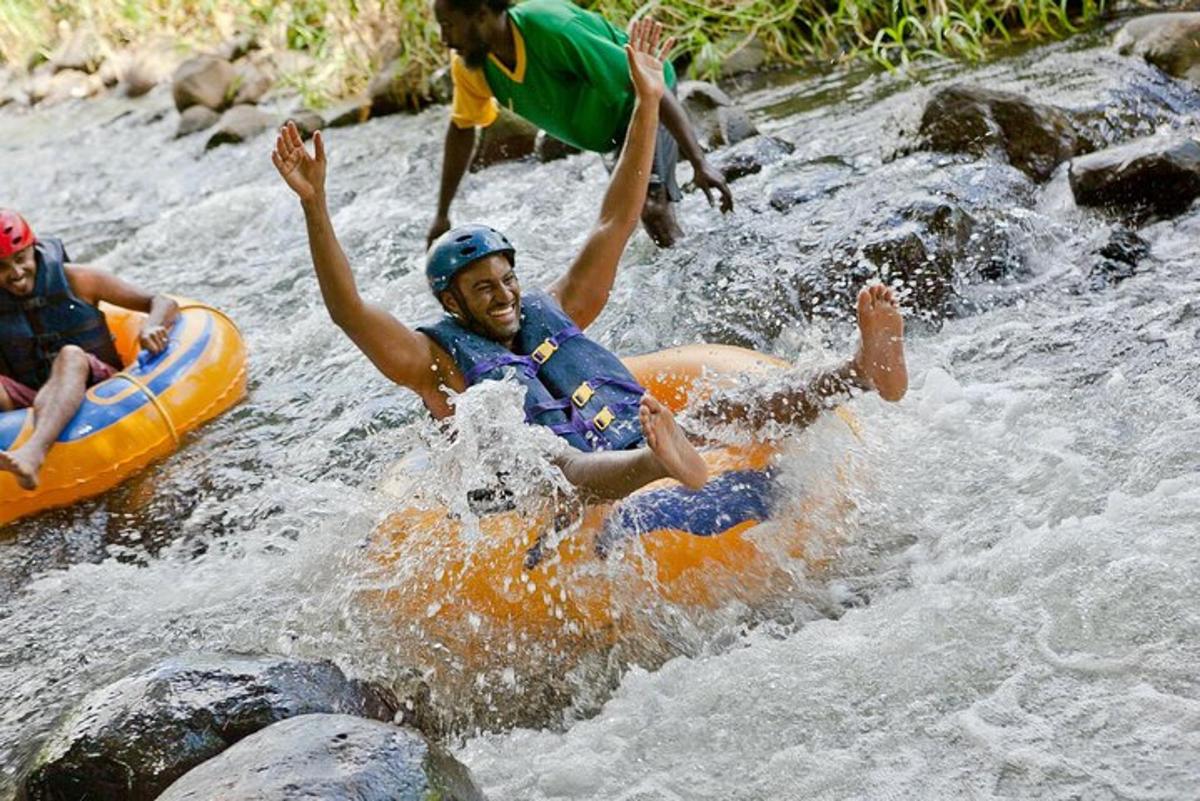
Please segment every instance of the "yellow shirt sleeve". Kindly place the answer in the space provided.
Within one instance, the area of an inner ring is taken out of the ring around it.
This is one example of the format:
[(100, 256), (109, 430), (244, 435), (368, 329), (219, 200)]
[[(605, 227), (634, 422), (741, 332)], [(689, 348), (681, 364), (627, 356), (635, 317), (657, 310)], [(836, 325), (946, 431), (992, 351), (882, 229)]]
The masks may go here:
[(453, 93), (451, 111), (451, 120), (458, 128), (481, 127), (491, 126), (499, 114), (497, 101), (493, 95), (481, 70), (470, 70), (458, 55), (454, 53), (451, 64), (451, 74), (453, 85)]

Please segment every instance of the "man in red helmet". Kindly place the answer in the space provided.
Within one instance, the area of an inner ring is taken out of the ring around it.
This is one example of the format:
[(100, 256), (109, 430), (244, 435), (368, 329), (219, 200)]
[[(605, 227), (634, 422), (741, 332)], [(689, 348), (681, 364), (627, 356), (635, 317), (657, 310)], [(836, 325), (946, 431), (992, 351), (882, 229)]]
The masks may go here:
[(140, 345), (155, 355), (166, 349), (170, 328), (179, 313), (177, 303), (165, 295), (153, 295), (103, 270), (71, 263), (60, 240), (48, 237), (37, 238), (26, 221), (13, 210), (0, 209), (0, 412), (32, 407), (33, 430), (23, 444), (11, 451), (0, 451), (0, 471), (11, 472), (26, 491), (36, 489), (41, 466), (52, 444), (79, 409), (87, 387), (113, 376), (122, 366), (99, 305), (100, 301), (148, 314), (139, 334)]

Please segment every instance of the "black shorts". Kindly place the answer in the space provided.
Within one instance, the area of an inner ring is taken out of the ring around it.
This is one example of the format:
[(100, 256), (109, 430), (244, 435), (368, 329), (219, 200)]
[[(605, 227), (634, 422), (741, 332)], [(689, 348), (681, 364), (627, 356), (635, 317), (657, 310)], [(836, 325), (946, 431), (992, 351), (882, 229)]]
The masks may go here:
[[(679, 158), (679, 145), (663, 123), (659, 124), (649, 183), (649, 189), (651, 193), (664, 191), (669, 202), (677, 202), (683, 197), (676, 178), (676, 170)], [(624, 144), (623, 138), (615, 150), (604, 156), (604, 162), (610, 173), (615, 169), (616, 163)]]

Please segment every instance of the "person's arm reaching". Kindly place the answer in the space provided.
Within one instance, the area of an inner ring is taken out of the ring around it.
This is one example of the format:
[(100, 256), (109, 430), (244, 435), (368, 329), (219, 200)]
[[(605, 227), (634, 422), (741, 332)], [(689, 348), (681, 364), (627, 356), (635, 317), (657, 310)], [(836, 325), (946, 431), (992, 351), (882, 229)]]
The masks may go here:
[(171, 328), (179, 313), (179, 306), (175, 300), (163, 294), (151, 294), (137, 286), (106, 271), (82, 265), (69, 265), (66, 269), (72, 290), (81, 298), (93, 304), (104, 302), (135, 311), (147, 313), (139, 332), (139, 345), (153, 354), (158, 354), (166, 348)]
[(674, 40), (669, 40), (660, 48), (661, 25), (646, 17), (633, 25), (626, 51), (636, 99), (624, 147), (603, 200), (599, 217), (583, 248), (567, 272), (547, 289), (580, 328), (586, 328), (599, 314), (608, 300), (619, 262), (629, 238), (637, 227), (646, 195), (656, 141), (659, 103), (665, 88), (660, 54), (670, 49)]
[(406, 327), (385, 310), (364, 300), (359, 293), (348, 261), (337, 240), (327, 206), (325, 192), (326, 157), (321, 132), (314, 134), (315, 155), (309, 155), (294, 124), (289, 122), (278, 136), (271, 158), (282, 178), (300, 199), (306, 222), (311, 255), (324, 302), (332, 319), (386, 377), (423, 395), (438, 379), (431, 369), (433, 362), (429, 340)]
[(439, 236), (450, 228), (449, 210), (462, 178), (468, 168), (476, 140), (476, 131), (474, 127), (460, 127), (453, 120), (448, 127), (445, 142), (437, 212), (428, 232), (426, 240), (427, 247)]
[(713, 190), (720, 192), (720, 208), (722, 212), (730, 212), (733, 208), (733, 196), (721, 172), (709, 164), (696, 138), (692, 125), (685, 111), (673, 93), (667, 91), (661, 99), (660, 114), (664, 125), (679, 145), (681, 153), (694, 167), (694, 184), (703, 191), (710, 205), (714, 205)]

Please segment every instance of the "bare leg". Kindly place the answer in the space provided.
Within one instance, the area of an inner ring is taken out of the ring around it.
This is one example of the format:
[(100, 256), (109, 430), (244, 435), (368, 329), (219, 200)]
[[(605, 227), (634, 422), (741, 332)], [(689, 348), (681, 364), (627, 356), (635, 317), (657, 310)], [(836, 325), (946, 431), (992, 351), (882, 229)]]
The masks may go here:
[(715, 423), (743, 423), (759, 429), (771, 422), (788, 425), (808, 426), (823, 412), (842, 404), (857, 390), (876, 390), (884, 400), (899, 401), (907, 391), (907, 375), (903, 344), (903, 319), (891, 288), (877, 285), (861, 289), (856, 302), (861, 339), (859, 350), (851, 360), (836, 370), (818, 375), (802, 387), (783, 390), (768, 396), (743, 400), (715, 395), (695, 411), (700, 420)]
[(667, 197), (665, 187), (654, 187), (649, 190), (641, 216), (643, 226), (656, 245), (663, 248), (672, 247), (682, 236), (682, 231), (676, 219), (673, 205)]
[(556, 462), (571, 484), (595, 498), (609, 500), (621, 499), (652, 481), (672, 477), (692, 489), (699, 489), (707, 482), (707, 465), (676, 424), (670, 411), (653, 397), (645, 395), (639, 411), (648, 446), (624, 451), (607, 451), (591, 453), (573, 452)]
[(14, 411), (15, 405), (2, 384), (0, 384), (0, 412)]
[(66, 346), (59, 353), (54, 362), (50, 378), (37, 394), (32, 411), (35, 429), (29, 439), (15, 451), (0, 451), (0, 471), (12, 472), (25, 490), (36, 489), (40, 470), (49, 449), (81, 405), (90, 373), (90, 366), (85, 351), (75, 346)]

